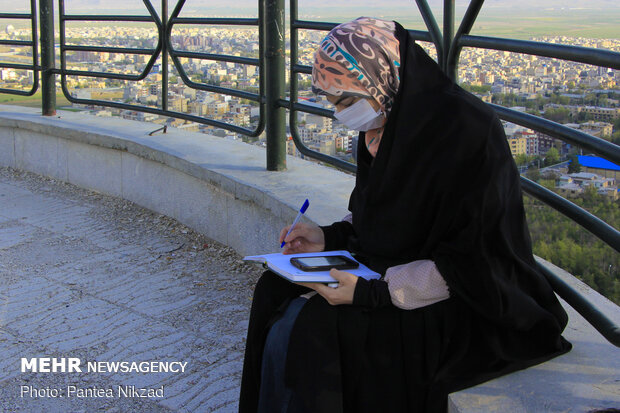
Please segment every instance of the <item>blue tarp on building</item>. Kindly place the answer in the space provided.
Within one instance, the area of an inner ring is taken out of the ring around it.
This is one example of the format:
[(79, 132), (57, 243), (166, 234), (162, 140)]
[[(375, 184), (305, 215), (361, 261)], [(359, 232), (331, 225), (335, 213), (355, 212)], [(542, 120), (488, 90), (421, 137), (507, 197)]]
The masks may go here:
[(590, 168), (605, 169), (607, 170), (620, 171), (620, 167), (612, 162), (602, 158), (594, 156), (578, 156), (578, 161), (582, 166)]

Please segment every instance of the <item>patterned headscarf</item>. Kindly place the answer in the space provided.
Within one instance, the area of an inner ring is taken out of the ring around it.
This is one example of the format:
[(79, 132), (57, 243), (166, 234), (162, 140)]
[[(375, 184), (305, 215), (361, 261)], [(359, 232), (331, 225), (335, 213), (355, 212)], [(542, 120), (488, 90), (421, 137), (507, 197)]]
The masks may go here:
[[(394, 22), (368, 17), (361, 17), (350, 22), (341, 24), (333, 28), (325, 38), (316, 52), (312, 73), (312, 91), (317, 94), (327, 94), (335, 96), (357, 96), (365, 98), (373, 98), (380, 104), (386, 118), (389, 114), (400, 82), (398, 70), (400, 65), (399, 42), (394, 35), (395, 27)], [(371, 154), (375, 156), (382, 131), (366, 132), (366, 143)]]

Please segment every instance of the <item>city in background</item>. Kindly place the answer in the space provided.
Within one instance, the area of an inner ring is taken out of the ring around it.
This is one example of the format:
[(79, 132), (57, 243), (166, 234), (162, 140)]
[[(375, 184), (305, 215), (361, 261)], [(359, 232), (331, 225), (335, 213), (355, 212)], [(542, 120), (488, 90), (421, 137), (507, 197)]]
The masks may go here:
[[(510, 52), (465, 48), (460, 55), (458, 72), (459, 84), (483, 100), (546, 118), (620, 145), (620, 71), (579, 63)], [(508, 122), (503, 122), (511, 151), (522, 174), (584, 207), (597, 210), (599, 217), (617, 227), (619, 166), (542, 133)], [(582, 249), (583, 240), (576, 242), (562, 233), (545, 238), (536, 231), (554, 233), (538, 226), (556, 219), (542, 217), (532, 226), (532, 211), (527, 210), (536, 253), (586, 280), (616, 302), (620, 302), (619, 257), (603, 247), (595, 252)], [(258, 125), (259, 109), (258, 103), (236, 97), (197, 90), (185, 85), (171, 62), (169, 68), (168, 106), (171, 111), (191, 114), (253, 129)], [(136, 82), (88, 77), (67, 76), (67, 86), (72, 96), (81, 99), (95, 99), (158, 107), (162, 106), (162, 76), (160, 59), (144, 80)], [(174, 50), (258, 58), (258, 28), (174, 26), (171, 39)], [(67, 45), (109, 46), (131, 48), (156, 48), (158, 33), (154, 27), (141, 24), (108, 25), (99, 23), (94, 25), (75, 24), (66, 26)], [(357, 134), (332, 119), (306, 113), (298, 113), (298, 134), (310, 149), (354, 163)], [(71, 104), (59, 94), (57, 108), (85, 112), (99, 117), (115, 116), (154, 124), (154, 130), (164, 125), (265, 147), (265, 135), (254, 138), (211, 126), (142, 112), (105, 107)], [(192, 81), (259, 93), (259, 70), (256, 66), (189, 58), (179, 58), (183, 68)], [(67, 69), (136, 75), (142, 71), (150, 55), (76, 51), (66, 53)], [(535, 41), (605, 49), (620, 52), (620, 38), (605, 39), (559, 36), (531, 37)], [(0, 70), (0, 86), (6, 88), (27, 90), (32, 87), (33, 71), (5, 68)], [(298, 45), (300, 63), (308, 65), (325, 32), (301, 30)], [(7, 63), (27, 63), (32, 61), (32, 47), (0, 46), (0, 61)], [(299, 100), (328, 110), (333, 109), (326, 99), (312, 95), (309, 75), (299, 75)], [(0, 23), (1, 39), (31, 40), (31, 27)], [(2, 94), (2, 103), (40, 106), (40, 97), (24, 98)], [(304, 158), (296, 148), (289, 133), (287, 137), (287, 154)], [(421, 46), (434, 58), (433, 44), (420, 42)], [(558, 262), (572, 258), (584, 262), (574, 264)], [(588, 265), (598, 268), (592, 275), (586, 276)], [(287, 60), (287, 90), (289, 69)], [(56, 90), (62, 90), (59, 81)]]

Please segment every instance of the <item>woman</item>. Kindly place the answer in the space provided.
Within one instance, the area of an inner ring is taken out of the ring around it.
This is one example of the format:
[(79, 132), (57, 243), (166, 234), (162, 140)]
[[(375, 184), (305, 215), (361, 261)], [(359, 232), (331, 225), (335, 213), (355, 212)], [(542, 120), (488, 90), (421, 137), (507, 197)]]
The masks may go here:
[(332, 270), (332, 275), (340, 281), (339, 288), (291, 284), (267, 272), (258, 282), (251, 311), (239, 410), (295, 412), (445, 412), (449, 393), (543, 361), (569, 350), (571, 345), (560, 336), (568, 318), (545, 279), (536, 268), (524, 214), (519, 178), (499, 119), (485, 104), (450, 81), (398, 23), (361, 17), (332, 29), (316, 53), (313, 69), (313, 90), (326, 96), (336, 106), (336, 116), (348, 126), (359, 131), (357, 181), (349, 202), (350, 218), (323, 228), (300, 224), (284, 239), (288, 227), (281, 231), (286, 253), (348, 249), (361, 261), (385, 277), (367, 282), (347, 272)]

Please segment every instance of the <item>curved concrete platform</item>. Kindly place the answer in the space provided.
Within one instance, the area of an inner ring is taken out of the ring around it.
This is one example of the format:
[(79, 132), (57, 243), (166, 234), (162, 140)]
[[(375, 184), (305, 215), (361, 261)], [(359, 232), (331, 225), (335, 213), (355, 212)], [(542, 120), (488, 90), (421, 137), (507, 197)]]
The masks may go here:
[[(573, 344), (573, 349), (566, 354), (536, 366), (495, 379), (472, 388), (451, 394), (449, 398), (449, 413), (488, 413), (493, 412), (532, 413), (579, 412), (620, 411), (620, 349), (612, 345), (585, 320), (582, 316), (562, 300), (561, 301), (569, 316), (569, 323), (562, 335)], [(557, 266), (538, 258), (539, 262), (553, 271), (572, 287), (580, 292), (616, 325), (620, 325), (620, 307), (590, 288), (585, 284)]]
[[(261, 271), (256, 267), (245, 264), (231, 248), (219, 245), (170, 218), (146, 210), (124, 200), (103, 195), (31, 174), (0, 168), (0, 355), (0, 412), (13, 412), (236, 412), (247, 325), (253, 287)], [(150, 373), (138, 372), (89, 372), (84, 370), (86, 362), (178, 362), (187, 363), (182, 371)], [(82, 372), (62, 373), (21, 372), (21, 359), (38, 357), (77, 358), (81, 360)], [(164, 390), (154, 397), (142, 398), (118, 393), (127, 386)], [(105, 391), (104, 396), (93, 396), (93, 389)], [(80, 398), (79, 388), (88, 396)]]
[[(294, 158), (288, 158), (288, 172), (265, 172), (265, 151), (257, 147), (201, 134), (171, 130), (168, 134), (149, 136), (155, 125), (112, 118), (98, 118), (77, 113), (65, 113), (53, 118), (41, 117), (39, 111), (0, 105), (0, 165), (32, 171), (129, 200), (157, 212), (174, 218), (203, 234), (232, 247), (242, 255), (278, 250), (277, 237), (280, 228), (290, 223), (305, 198), (310, 198), (309, 219), (320, 224), (331, 223), (345, 215), (349, 193), (354, 184), (354, 176)], [(575, 345), (573, 351), (547, 363), (450, 395), (450, 412), (526, 412), (583, 411), (620, 406), (620, 351), (605, 340), (575, 312), (565, 304), (571, 319), (564, 336)], [(620, 325), (620, 308), (561, 270), (559, 275), (568, 283), (589, 295), (592, 302)]]
[(199, 133), (185, 132), (170, 128), (167, 134), (147, 135), (159, 125), (113, 118), (101, 118), (73, 112), (59, 112), (58, 116), (42, 117), (39, 110), (0, 105), (0, 165), (28, 170), (131, 201), (152, 210), (174, 218), (202, 233), (233, 248), (243, 255), (263, 253), (278, 250), (277, 240), (280, 229), (291, 222), (306, 198), (310, 198), (310, 206), (306, 214), (309, 219), (320, 224), (330, 223), (346, 215), (349, 195), (354, 185), (354, 176), (293, 157), (287, 157), (288, 170), (283, 172), (266, 172), (266, 151), (262, 148)]

